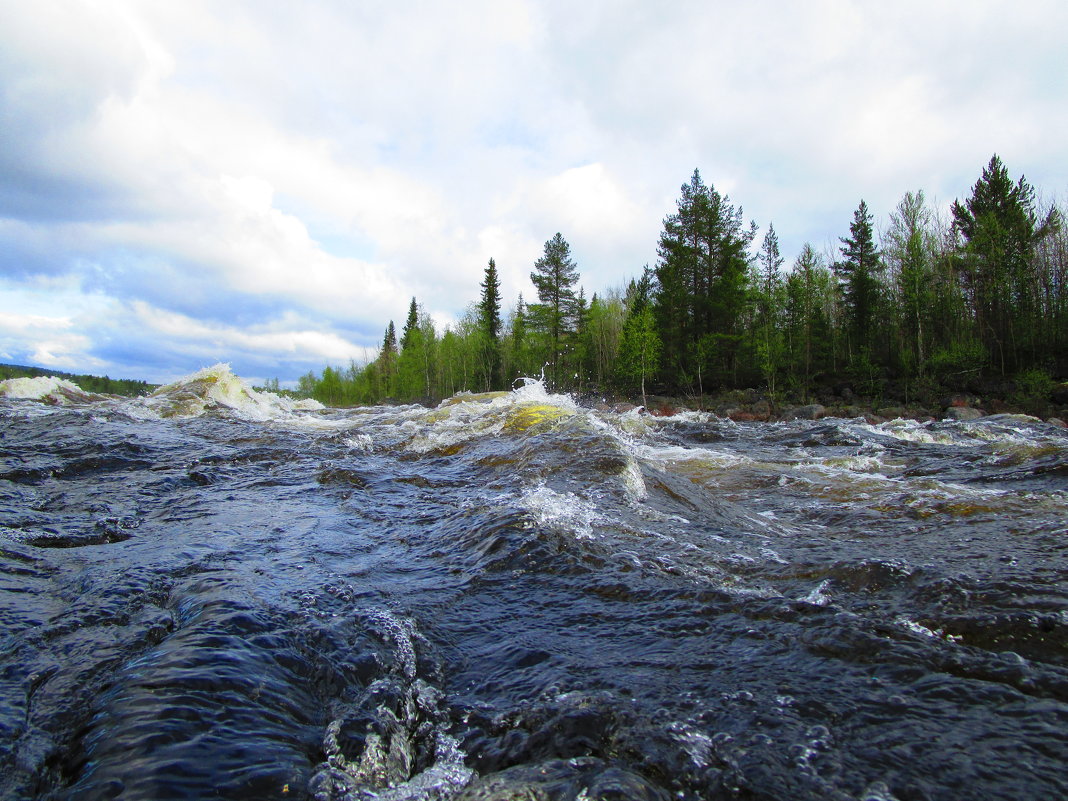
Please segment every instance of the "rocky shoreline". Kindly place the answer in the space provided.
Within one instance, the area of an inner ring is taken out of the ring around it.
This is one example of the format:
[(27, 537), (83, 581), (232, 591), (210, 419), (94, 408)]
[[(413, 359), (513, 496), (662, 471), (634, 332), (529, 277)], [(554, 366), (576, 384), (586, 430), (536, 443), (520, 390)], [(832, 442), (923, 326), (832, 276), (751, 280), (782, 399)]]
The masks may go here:
[(1063, 428), (1068, 426), (1068, 385), (1061, 385), (1050, 398), (1012, 401), (963, 393), (947, 395), (935, 400), (928, 398), (924, 402), (878, 401), (856, 396), (847, 390), (839, 394), (823, 393), (815, 400), (805, 403), (796, 398), (776, 401), (753, 389), (731, 391), (714, 395), (683, 398), (653, 395), (646, 396), (644, 405), (641, 398), (601, 400), (593, 405), (597, 408), (621, 412), (638, 409), (653, 416), (666, 417), (690, 411), (705, 411), (736, 422), (775, 422), (795, 420), (816, 420), (828, 417), (851, 419), (863, 418), (867, 423), (876, 424), (900, 418), (922, 422), (942, 420), (973, 420), (992, 415), (1023, 415)]

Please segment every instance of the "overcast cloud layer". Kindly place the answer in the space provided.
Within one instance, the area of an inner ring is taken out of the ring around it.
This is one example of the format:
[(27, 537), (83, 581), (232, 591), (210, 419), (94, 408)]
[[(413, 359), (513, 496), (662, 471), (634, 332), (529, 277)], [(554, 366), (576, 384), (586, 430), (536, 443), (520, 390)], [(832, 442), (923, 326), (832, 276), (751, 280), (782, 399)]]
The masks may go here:
[(163, 382), (222, 359), (247, 378), (291, 381), (306, 371), (371, 356), (389, 319), (403, 322), (412, 295), (444, 326), (476, 299), (487, 260), (496, 258), (506, 305), (535, 294), (528, 275), (546, 240), (559, 230), (570, 243), (588, 295), (621, 285), (654, 261), (660, 225), (695, 167), (763, 229), (773, 221), (789, 264), (806, 240), (820, 249), (837, 244), (862, 197), (881, 222), (906, 191), (920, 189), (942, 204), (966, 195), (993, 153), (1052, 199), (1068, 188), (1068, 93), (1063, 35), (1068, 28), (1068, 6), (1062, 2), (523, 2), (265, 2), (0, 0), (0, 361)]

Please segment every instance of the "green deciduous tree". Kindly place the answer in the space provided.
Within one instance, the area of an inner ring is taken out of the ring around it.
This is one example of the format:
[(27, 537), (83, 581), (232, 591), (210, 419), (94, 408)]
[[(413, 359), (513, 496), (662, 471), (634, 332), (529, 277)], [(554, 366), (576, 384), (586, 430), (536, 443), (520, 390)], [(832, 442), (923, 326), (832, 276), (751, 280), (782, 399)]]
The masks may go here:
[(931, 350), (932, 312), (935, 304), (934, 265), (937, 255), (937, 240), (932, 225), (932, 213), (926, 204), (924, 194), (921, 190), (917, 192), (907, 192), (890, 216), (890, 223), (884, 238), (883, 255), (894, 282), (899, 316), (898, 325), (900, 347), (899, 362), (906, 375), (923, 376)]
[(628, 292), (629, 308), (620, 336), (617, 372), (621, 386), (628, 391), (640, 387), (643, 405), (646, 405), (646, 381), (657, 372), (662, 347), (651, 302), (651, 275), (647, 269), (641, 280), (632, 283), (632, 291)]
[(831, 329), (830, 309), (834, 299), (833, 277), (820, 256), (809, 243), (805, 243), (787, 280), (785, 318), (786, 345), (792, 386), (800, 388), (806, 400), (816, 377), (829, 368)]
[(587, 372), (591, 380), (599, 387), (606, 387), (614, 380), (613, 372), (617, 357), (622, 329), (627, 313), (625, 302), (618, 290), (611, 290), (603, 296), (594, 295), (591, 301), (584, 330), (586, 363)]

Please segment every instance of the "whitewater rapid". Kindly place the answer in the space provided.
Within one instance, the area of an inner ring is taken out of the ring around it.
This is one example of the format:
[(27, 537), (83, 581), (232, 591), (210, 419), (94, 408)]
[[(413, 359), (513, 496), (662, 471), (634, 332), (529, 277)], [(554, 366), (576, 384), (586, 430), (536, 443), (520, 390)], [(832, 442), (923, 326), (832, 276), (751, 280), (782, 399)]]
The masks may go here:
[(1068, 635), (1068, 432), (1020, 415), (938, 422), (834, 420), (739, 424), (699, 412), (664, 418), (589, 409), (532, 381), (514, 392), (458, 395), (437, 405), (331, 409), (254, 390), (219, 364), (136, 399), (91, 395), (55, 378), (0, 383), (0, 797), (32, 799), (176, 798), (453, 799), (964, 799), (1068, 797)]

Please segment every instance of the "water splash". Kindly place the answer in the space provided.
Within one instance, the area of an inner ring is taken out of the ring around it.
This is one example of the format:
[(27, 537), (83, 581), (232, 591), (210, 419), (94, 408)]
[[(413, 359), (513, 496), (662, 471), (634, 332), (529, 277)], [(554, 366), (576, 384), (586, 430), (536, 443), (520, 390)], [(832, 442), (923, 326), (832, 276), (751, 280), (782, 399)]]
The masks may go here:
[(53, 377), (14, 378), (0, 381), (0, 397), (16, 399), (34, 400), (54, 405), (64, 406), (85, 403), (101, 397), (86, 392), (69, 380)]
[(219, 363), (159, 388), (142, 401), (143, 405), (163, 417), (184, 417), (197, 416), (216, 409), (227, 410), (245, 419), (264, 422), (289, 416), (296, 411), (316, 411), (324, 408), (320, 402), (309, 399), (294, 401), (270, 392), (257, 391), (233, 373), (228, 364)]
[(569, 492), (559, 493), (542, 484), (525, 490), (519, 499), (519, 505), (532, 515), (534, 522), (539, 526), (570, 532), (577, 538), (593, 538), (593, 525), (607, 521), (595, 503)]

